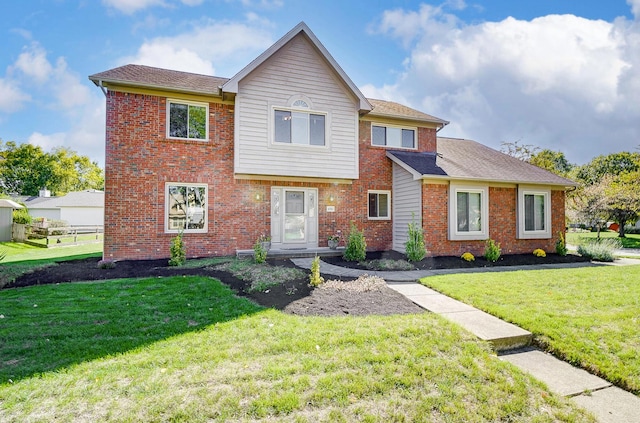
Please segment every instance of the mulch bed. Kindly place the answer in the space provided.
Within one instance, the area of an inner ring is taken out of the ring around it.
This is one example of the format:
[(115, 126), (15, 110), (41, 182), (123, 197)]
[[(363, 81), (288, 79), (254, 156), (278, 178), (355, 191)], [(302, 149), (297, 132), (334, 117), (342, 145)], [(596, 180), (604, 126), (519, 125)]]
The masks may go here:
[[(537, 257), (532, 254), (514, 254), (510, 255), (503, 255), (495, 262), (490, 262), (482, 257), (475, 257), (474, 261), (468, 262), (457, 256), (428, 257), (419, 262), (411, 263), (415, 270), (451, 269), (493, 267), (548, 264), (555, 264), (581, 262), (588, 262), (589, 260), (581, 256), (570, 254), (563, 256), (556, 254), (549, 254), (545, 257)], [(405, 255), (395, 251), (387, 251), (383, 252), (367, 252), (366, 261), (385, 259), (400, 260), (406, 260)], [(371, 270), (360, 262), (347, 262), (341, 257), (324, 257), (323, 261), (339, 266), (365, 270)]]
[[(374, 291), (323, 289), (314, 289), (310, 287), (308, 277), (292, 280), (273, 287), (264, 292), (247, 292), (249, 283), (234, 277), (231, 273), (210, 268), (185, 268), (168, 266), (167, 260), (137, 260), (119, 261), (113, 269), (98, 269), (98, 258), (87, 259), (61, 262), (46, 268), (22, 275), (5, 288), (15, 288), (36, 285), (127, 278), (162, 277), (185, 275), (200, 275), (218, 279), (237, 293), (263, 306), (279, 309), (296, 315), (321, 315), (325, 316), (348, 315), (419, 313), (425, 311), (386, 286)], [(496, 263), (490, 263), (480, 257), (469, 263), (457, 257), (446, 257), (428, 258), (414, 265), (419, 269), (435, 269), (498, 266), (585, 261), (582, 257), (570, 255), (563, 257), (552, 254), (543, 259), (531, 255), (505, 255)], [(396, 252), (373, 252), (367, 254), (367, 260), (386, 258), (398, 259), (405, 257)], [(365, 268), (358, 263), (346, 262), (340, 257), (327, 257), (322, 260), (341, 266), (356, 268)], [(270, 265), (293, 267), (293, 263), (288, 259), (268, 260)], [(326, 279), (333, 278), (325, 274)]]

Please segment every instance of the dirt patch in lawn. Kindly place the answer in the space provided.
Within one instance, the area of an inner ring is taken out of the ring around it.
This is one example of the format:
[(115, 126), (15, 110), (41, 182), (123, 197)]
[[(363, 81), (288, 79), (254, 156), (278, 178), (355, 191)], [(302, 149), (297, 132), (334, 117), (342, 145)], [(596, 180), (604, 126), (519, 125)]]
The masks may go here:
[[(127, 278), (163, 277), (187, 275), (200, 275), (218, 279), (241, 296), (248, 298), (262, 306), (279, 309), (297, 315), (314, 315), (333, 316), (337, 315), (398, 314), (423, 312), (424, 310), (390, 288), (383, 282), (370, 279), (351, 280), (347, 279), (340, 280), (330, 275), (323, 275), (328, 282), (319, 288), (314, 289), (309, 284), (308, 276), (286, 281), (259, 291), (252, 290), (250, 282), (238, 278), (230, 272), (217, 269), (213, 266), (193, 267), (168, 267), (167, 259), (120, 261), (112, 268), (98, 268), (98, 258), (59, 262), (54, 265), (22, 275), (5, 288), (15, 288), (36, 285)], [(469, 263), (457, 257), (446, 257), (428, 258), (412, 265), (419, 269), (432, 269), (514, 265), (585, 261), (582, 257), (549, 255), (545, 258), (539, 258), (532, 255), (503, 256), (497, 263), (489, 263), (481, 258)], [(396, 260), (404, 258), (397, 252), (374, 252), (367, 255), (367, 260), (391, 259)], [(367, 269), (362, 264), (346, 262), (340, 257), (328, 258), (322, 259), (337, 265)], [(296, 267), (289, 259), (268, 260), (269, 266)]]

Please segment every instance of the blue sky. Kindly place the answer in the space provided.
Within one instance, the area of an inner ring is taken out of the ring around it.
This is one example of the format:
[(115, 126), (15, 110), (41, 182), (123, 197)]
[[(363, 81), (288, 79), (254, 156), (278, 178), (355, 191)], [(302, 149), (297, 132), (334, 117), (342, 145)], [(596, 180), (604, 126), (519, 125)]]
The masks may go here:
[(370, 97), (398, 101), (451, 122), (440, 134), (444, 136), (471, 138), (499, 150), (502, 142), (517, 142), (564, 152), (571, 162), (581, 164), (600, 154), (636, 150), (640, 145), (640, 0), (544, 0), (528, 1), (496, 0), (398, 1), (184, 0), (30, 0), (7, 2), (0, 7), (0, 140), (39, 144), (46, 150), (63, 145), (104, 164), (104, 97), (86, 76), (131, 62), (229, 78), (299, 22), (304, 20), (364, 94)]

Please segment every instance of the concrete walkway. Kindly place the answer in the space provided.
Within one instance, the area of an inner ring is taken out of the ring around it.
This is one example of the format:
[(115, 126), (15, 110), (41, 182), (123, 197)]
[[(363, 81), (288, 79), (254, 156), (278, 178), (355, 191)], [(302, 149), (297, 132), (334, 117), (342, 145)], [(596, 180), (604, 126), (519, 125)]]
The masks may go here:
[[(640, 422), (640, 397), (613, 386), (608, 382), (539, 350), (528, 346), (533, 338), (531, 333), (510, 323), (505, 322), (489, 314), (426, 287), (416, 282), (420, 278), (441, 274), (486, 272), (491, 271), (506, 271), (595, 266), (600, 266), (604, 264), (579, 263), (546, 265), (461, 269), (406, 271), (366, 271), (335, 266), (321, 261), (320, 273), (351, 278), (366, 274), (378, 276), (386, 280), (389, 287), (404, 295), (418, 305), (427, 310), (440, 315), (458, 324), (478, 337), (490, 343), (499, 354), (499, 358), (512, 364), (546, 384), (550, 390), (564, 396), (568, 396), (597, 417), (598, 421), (603, 423)], [(309, 258), (291, 259), (297, 266), (309, 269), (313, 259)], [(618, 259), (611, 265), (629, 265), (640, 264), (640, 259)]]

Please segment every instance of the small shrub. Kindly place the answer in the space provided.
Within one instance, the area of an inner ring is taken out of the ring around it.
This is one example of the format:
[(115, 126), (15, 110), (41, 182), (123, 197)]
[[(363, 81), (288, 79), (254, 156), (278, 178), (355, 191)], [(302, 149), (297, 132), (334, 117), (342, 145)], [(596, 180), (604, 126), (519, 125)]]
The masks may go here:
[(415, 266), (407, 261), (405, 260), (383, 259), (379, 259), (375, 260), (369, 260), (359, 263), (368, 269), (375, 270), (415, 270)]
[(97, 267), (100, 269), (112, 269), (116, 267), (116, 263), (112, 260), (108, 259), (103, 259), (98, 262)]
[(536, 249), (533, 251), (533, 255), (537, 257), (542, 257), (540, 258), (546, 257), (546, 252), (544, 250), (540, 249)]
[(500, 257), (501, 253), (500, 244), (491, 239), (486, 240), (484, 258), (490, 262), (496, 262)]
[(421, 227), (414, 221), (413, 221), (408, 224), (408, 239), (405, 245), (405, 251), (408, 261), (412, 262), (416, 262), (420, 261), (425, 258), (426, 252), (423, 231)]
[(324, 282), (324, 278), (320, 274), (320, 260), (319, 256), (315, 256), (312, 262), (311, 267), (310, 281), (310, 285), (314, 287), (318, 287), (320, 285)]
[(31, 216), (26, 208), (21, 208), (23, 209), (19, 209), (13, 210), (12, 215), (13, 219), (13, 223), (20, 224), (31, 224), (33, 220)]
[(558, 233), (559, 237), (555, 244), (555, 250), (558, 255), (562, 256), (566, 256), (568, 252), (568, 250), (566, 246), (566, 242), (564, 232), (560, 231)]
[(262, 243), (259, 238), (255, 243), (253, 247), (254, 253), (254, 261), (259, 264), (264, 263), (266, 260), (268, 252), (267, 250)]
[(170, 259), (168, 263), (171, 266), (179, 266), (183, 265), (186, 261), (186, 247), (183, 241), (183, 233), (179, 232), (172, 240), (170, 248)]
[(350, 231), (348, 235), (347, 240), (345, 251), (343, 257), (347, 261), (353, 261), (357, 262), (362, 261), (366, 258), (366, 241), (363, 232), (358, 229), (354, 222), (351, 223)]
[(595, 239), (589, 242), (578, 245), (578, 254), (591, 260), (606, 262), (611, 262), (615, 260), (614, 250), (621, 248), (622, 244), (617, 238), (603, 238), (599, 240)]
[(471, 262), (475, 260), (475, 258), (473, 254), (469, 252), (466, 252), (461, 255), (461, 257), (462, 259), (468, 262)]

